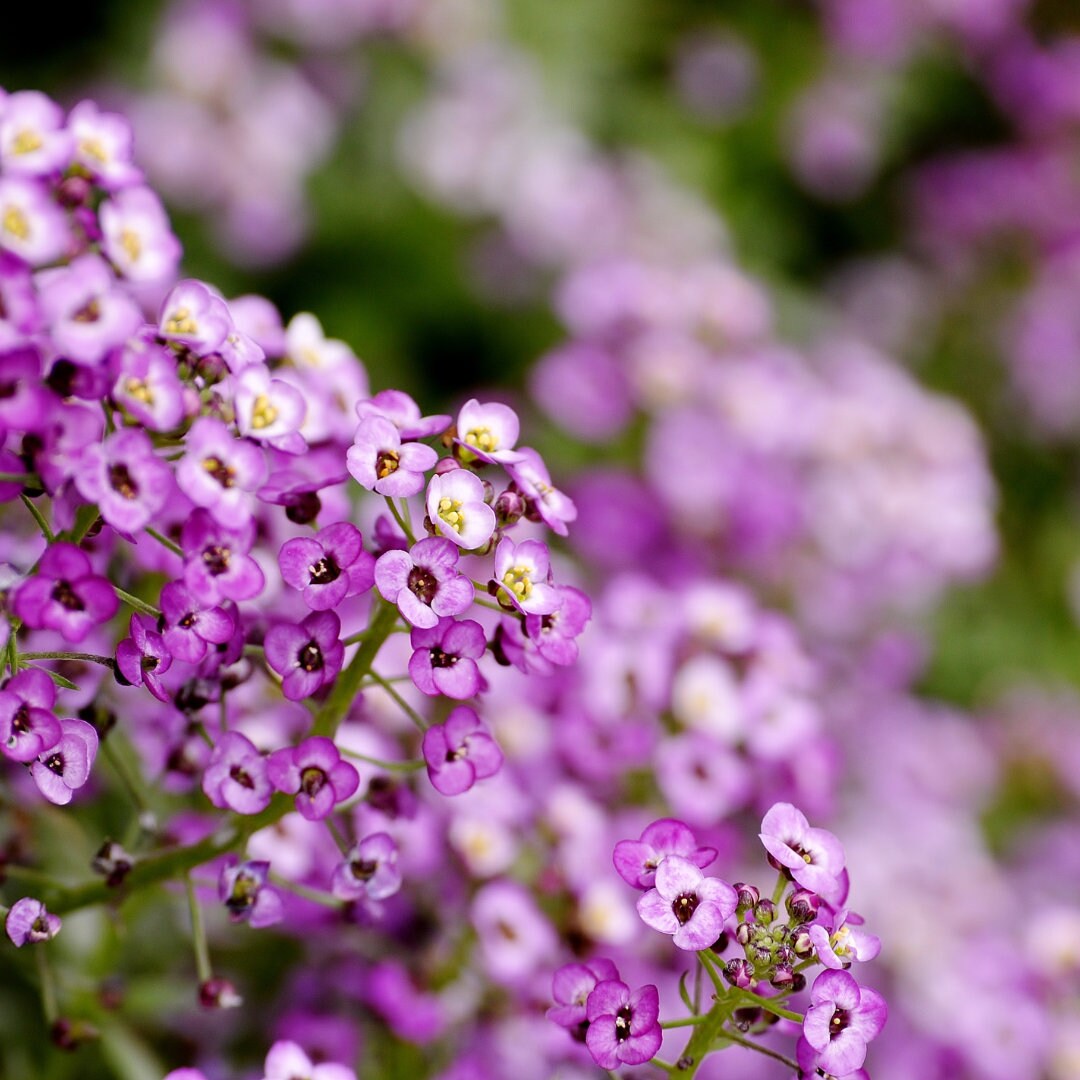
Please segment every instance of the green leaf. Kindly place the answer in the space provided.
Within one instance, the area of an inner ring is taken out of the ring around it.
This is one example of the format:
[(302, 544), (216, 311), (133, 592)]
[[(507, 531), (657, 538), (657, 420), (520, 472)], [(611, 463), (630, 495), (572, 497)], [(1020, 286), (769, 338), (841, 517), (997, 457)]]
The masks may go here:
[(34, 664), (21, 665), (27, 668), (34, 668), (44, 671), (59, 687), (70, 690), (77, 690), (80, 688), (71, 681), (54, 671)]
[(680, 977), (678, 986), (680, 997), (684, 1004), (691, 1014), (697, 1014), (689, 993), (686, 987), (686, 981), (690, 971), (684, 971)]

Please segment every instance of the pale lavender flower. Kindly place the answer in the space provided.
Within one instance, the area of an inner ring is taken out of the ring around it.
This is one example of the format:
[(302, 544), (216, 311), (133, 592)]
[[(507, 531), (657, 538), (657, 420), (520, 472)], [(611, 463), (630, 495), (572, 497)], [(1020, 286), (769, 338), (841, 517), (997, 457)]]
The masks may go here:
[(668, 855), (679, 855), (703, 870), (717, 858), (716, 848), (699, 845), (689, 826), (676, 819), (665, 818), (653, 822), (645, 828), (638, 841), (620, 840), (614, 848), (613, 861), (616, 870), (626, 883), (643, 891), (654, 888), (657, 868)]
[(655, 887), (640, 897), (637, 903), (638, 913), (646, 924), (663, 933), (673, 935), (673, 942), (680, 949), (695, 951), (708, 948), (718, 940), (723, 931), (726, 920), (734, 914), (738, 904), (737, 894), (732, 886), (720, 879), (705, 877), (697, 865), (680, 855), (667, 855), (656, 868)]
[(335, 679), (342, 666), (345, 648), (339, 639), (341, 624), (337, 615), (331, 611), (321, 611), (310, 614), (300, 624), (281, 624), (274, 626), (267, 632), (264, 645), (267, 664), (283, 677), (282, 692), (290, 700), (301, 700)]
[(157, 622), (150, 617), (133, 612), (129, 625), (129, 637), (119, 642), (116, 649), (116, 663), (118, 671), (128, 683), (134, 686), (144, 685), (159, 701), (168, 702), (170, 697), (159, 677), (172, 666), (172, 656), (161, 634), (157, 632)]
[(568, 533), (567, 524), (577, 519), (577, 508), (571, 499), (552, 485), (549, 472), (539, 453), (530, 447), (522, 447), (519, 452), (522, 456), (522, 461), (506, 464), (506, 470), (527, 502), (529, 516), (542, 521), (558, 535), (565, 537)]
[(586, 1006), (586, 1018), (589, 1024), (586, 1034), (586, 1044), (596, 1064), (603, 1069), (613, 1070), (623, 1065), (638, 1065), (650, 1060), (661, 1048), (663, 1037), (659, 1022), (659, 997), (656, 985), (646, 985), (632, 992), (627, 984), (617, 980), (606, 980), (599, 983), (590, 994)]
[(788, 869), (794, 880), (805, 888), (827, 897), (835, 894), (837, 881), (844, 869), (844, 852), (839, 840), (830, 831), (810, 827), (805, 816), (789, 803), (776, 803), (763, 818), (759, 837), (777, 866)]
[(170, 431), (178, 426), (186, 414), (183, 387), (177, 372), (176, 359), (172, 352), (146, 335), (137, 335), (128, 339), (123, 348), (113, 353), (110, 363), (115, 380), (112, 391), (112, 398), (143, 426), (158, 432)]
[(424, 474), (435, 466), (439, 456), (432, 448), (418, 442), (403, 442), (398, 428), (389, 420), (377, 413), (361, 419), (346, 459), (349, 471), (361, 486), (388, 497), (407, 497), (421, 491), (424, 485)]
[(73, 107), (67, 119), (67, 129), (72, 138), (74, 162), (98, 184), (112, 192), (142, 181), (142, 172), (132, 164), (132, 131), (127, 119), (120, 114), (104, 112), (92, 100), (84, 100)]
[(445, 473), (433, 476), (428, 484), (426, 499), (428, 515), (437, 533), (465, 550), (482, 548), (490, 539), (496, 527), (495, 513), (485, 501), (484, 483), (475, 474), (464, 469), (454, 469)]
[(221, 809), (229, 809), (242, 814), (257, 814), (267, 807), (274, 793), (274, 788), (268, 776), (266, 760), (247, 737), (237, 731), (223, 733), (215, 745), (202, 780), (203, 791), (213, 805)]
[(163, 641), (174, 657), (190, 663), (197, 663), (205, 657), (209, 647), (224, 644), (232, 639), (236, 626), (236, 616), (228, 607), (218, 606), (189, 588), (183, 582), (173, 581), (162, 589), (160, 601), (164, 623)]
[(363, 548), (361, 532), (349, 522), (337, 522), (322, 529), (314, 537), (297, 537), (285, 542), (279, 551), (279, 564), (283, 580), (293, 588), (301, 590), (304, 601), (311, 610), (319, 611), (333, 609), (346, 598), (366, 592), (374, 583), (374, 557)]
[(329, 1062), (314, 1064), (304, 1051), (297, 1043), (287, 1040), (280, 1040), (271, 1047), (264, 1064), (265, 1075), (262, 1080), (356, 1080), (356, 1073), (350, 1068), (341, 1064)]
[(31, 774), (39, 790), (49, 801), (59, 805), (65, 805), (70, 802), (75, 791), (82, 787), (87, 781), (98, 750), (99, 741), (97, 733), (93, 726), (82, 720), (65, 718), (60, 720), (61, 737), (58, 743), (43, 752), (30, 768)]
[(862, 986), (846, 971), (826, 970), (818, 976), (811, 989), (811, 1003), (803, 1020), (803, 1035), (807, 1043), (819, 1054), (819, 1065), (833, 1075), (844, 1076), (860, 1068), (865, 1060), (867, 1044), (879, 1034), (886, 1023), (888, 1012), (885, 1000), (877, 991)]
[(528, 615), (548, 615), (558, 610), (562, 601), (555, 588), (550, 583), (550, 557), (546, 545), (536, 540), (527, 540), (517, 543), (505, 536), (496, 548), (493, 580), (501, 586), (498, 595), (501, 602), (504, 598), (514, 607)]
[(102, 236), (101, 245), (105, 255), (124, 278), (135, 283), (167, 283), (174, 277), (182, 252), (181, 245), (173, 233), (167, 214), (156, 194), (148, 187), (140, 186), (117, 192), (101, 204), (99, 214)]
[(416, 687), (429, 696), (443, 695), (458, 700), (467, 700), (479, 692), (484, 682), (476, 662), (484, 653), (487, 642), (482, 625), (471, 620), (456, 621), (451, 618), (441, 618), (436, 626), (427, 628), (414, 627), (411, 633), (411, 644), (414, 650), (408, 666), (410, 675)]
[(235, 528), (244, 525), (250, 517), (251, 493), (260, 486), (266, 477), (266, 465), (262, 450), (252, 442), (235, 438), (221, 420), (211, 417), (200, 417), (192, 426), (185, 440), (186, 454), (177, 464), (177, 483), (196, 505), (205, 507), (221, 524)]
[(377, 901), (389, 898), (400, 890), (402, 877), (398, 864), (398, 848), (393, 838), (383, 831), (367, 836), (349, 851), (342, 863), (337, 866), (333, 874), (331, 889), (334, 895), (344, 900), (358, 900), (364, 898)]
[(19, 671), (6, 682), (0, 692), (0, 751), (9, 759), (24, 763), (32, 761), (58, 743), (62, 734), (61, 725), (52, 712), (56, 696), (56, 687), (51, 678), (40, 668), (29, 667)]
[(150, 523), (174, 493), (174, 478), (168, 463), (158, 457), (148, 436), (138, 428), (128, 428), (110, 435), (101, 443), (88, 446), (80, 459), (74, 478), (78, 491), (88, 502), (97, 504), (104, 520), (121, 534), (136, 534)]
[(416, 543), (409, 551), (394, 550), (386, 552), (377, 559), (375, 570), (375, 583), (384, 599), (397, 605), (403, 616), (414, 626), (425, 628), (435, 627), (441, 617), (457, 615), (468, 609), (475, 597), (475, 590), (468, 578), (457, 570), (458, 550), (451, 542), (442, 538), (430, 537)]
[(5, 929), (9, 938), (16, 947), (48, 941), (57, 935), (61, 928), (61, 921), (59, 917), (48, 912), (44, 904), (33, 898), (25, 897), (16, 901), (9, 910), (5, 920)]
[(220, 524), (206, 510), (196, 509), (185, 522), (181, 534), (181, 545), (185, 554), (184, 580), (189, 589), (209, 602), (217, 602), (226, 598), (235, 601), (251, 599), (260, 594), (265, 584), (264, 574), (250, 552), (255, 540), (255, 524), (250, 518), (239, 528), (233, 529)]
[(482, 404), (476, 399), (470, 399), (461, 409), (458, 415), (456, 426), (459, 451), (463, 461), (480, 460), (486, 463), (506, 464), (522, 460), (522, 455), (512, 449), (519, 435), (520, 423), (515, 411), (508, 406), (497, 402)]
[(430, 781), (437, 791), (446, 796), (458, 795), (470, 789), (477, 781), (494, 775), (502, 768), (503, 756), (497, 744), (474, 710), (466, 706), (457, 706), (449, 715), (445, 723), (431, 727), (424, 734), (422, 749)]
[(269, 369), (263, 364), (252, 363), (243, 368), (233, 379), (234, 405), (238, 430), (241, 434), (294, 454), (303, 452), (307, 445), (298, 432), (305, 416), (306, 405), (302, 395), (295, 387), (281, 380), (272, 378)]
[(265, 861), (250, 861), (240, 862), (235, 855), (231, 855), (222, 868), (218, 884), (219, 898), (224, 904), (233, 922), (245, 922), (255, 928), (261, 928), (281, 922), (284, 914), (283, 903), (280, 895), (268, 882), (270, 863)]
[(403, 440), (415, 440), (429, 438), (443, 433), (451, 425), (452, 417), (444, 414), (422, 416), (420, 408), (410, 396), (399, 390), (388, 389), (375, 394), (372, 398), (357, 402), (355, 409), (357, 416), (361, 421), (370, 416), (380, 416), (391, 422), (398, 430)]
[(842, 910), (834, 915), (818, 921), (806, 928), (819, 960), (826, 968), (837, 969), (849, 967), (852, 961), (863, 962), (871, 960), (879, 954), (881, 947), (880, 939), (863, 929), (861, 916)]
[(15, 590), (12, 597), (12, 610), (29, 628), (57, 630), (68, 642), (77, 643), (83, 640), (93, 628), (109, 620), (115, 613), (119, 603), (114, 589), (108, 579), (94, 573), (88, 556), (80, 548), (68, 543), (58, 542), (49, 546), (39, 563), (36, 575), (22, 582)]
[(277, 790), (296, 796), (296, 807), (299, 813), (308, 820), (321, 820), (333, 812), (337, 804), (350, 798), (359, 787), (359, 774), (352, 764), (342, 759), (332, 739), (316, 736), (305, 739), (299, 746), (279, 749), (268, 757), (268, 776)]
[(199, 355), (207, 355), (221, 347), (232, 328), (232, 322), (226, 302), (201, 282), (193, 279), (186, 279), (176, 284), (162, 303), (158, 323), (159, 333), (168, 340), (187, 346)]
[(46, 95), (38, 91), (28, 90), (14, 93), (8, 96), (0, 113), (0, 170), (9, 175), (44, 177), (62, 171), (70, 162), (72, 155), (72, 137), (65, 127), (64, 111)]
[(0, 247), (9, 251), (34, 267), (43, 266), (61, 258), (72, 240), (66, 215), (52, 200), (45, 189), (33, 179), (11, 176), (0, 176)]
[(554, 972), (552, 980), (552, 996), (556, 1004), (547, 1010), (547, 1019), (580, 1036), (587, 1030), (586, 1005), (588, 997), (597, 984), (604, 981), (619, 981), (619, 974), (615, 964), (611, 960), (598, 957), (583, 963), (573, 963), (562, 966)]

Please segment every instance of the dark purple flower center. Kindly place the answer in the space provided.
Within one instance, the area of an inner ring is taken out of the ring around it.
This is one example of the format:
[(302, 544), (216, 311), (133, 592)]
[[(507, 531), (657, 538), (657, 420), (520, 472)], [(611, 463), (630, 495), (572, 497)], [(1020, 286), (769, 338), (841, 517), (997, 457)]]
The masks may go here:
[(837, 1008), (834, 1013), (829, 1025), (830, 1039), (837, 1037), (849, 1026), (851, 1019), (851, 1013), (847, 1010)]
[(407, 584), (411, 592), (424, 604), (430, 605), (438, 592), (438, 581), (434, 575), (422, 567), (414, 567), (409, 573)]
[(680, 924), (685, 925), (691, 919), (699, 904), (699, 897), (694, 893), (683, 893), (672, 902), (672, 910)]
[(354, 860), (350, 862), (350, 871), (355, 878), (361, 881), (368, 881), (373, 877), (378, 868), (378, 862), (374, 860)]
[(310, 673), (321, 670), (325, 664), (319, 645), (313, 640), (309, 640), (298, 652), (297, 659), (299, 666), (305, 671)]
[(436, 647), (430, 650), (431, 663), (433, 668), (445, 669), (454, 666), (458, 661), (459, 657), (455, 655), (446, 653), (441, 649)]
[(376, 461), (376, 474), (379, 479), (383, 479), (387, 477), (398, 470), (400, 458), (398, 454), (392, 450), (383, 450), (378, 453)]
[(300, 785), (301, 791), (310, 798), (314, 798), (325, 785), (327, 781), (326, 773), (320, 768), (313, 766), (309, 766), (302, 771)]
[(196, 616), (194, 612), (187, 612), (182, 618), (178, 620), (178, 626), (184, 629), (190, 629), (196, 624)]
[(325, 585), (333, 582), (340, 576), (341, 571), (332, 555), (326, 555), (309, 567), (309, 580), (312, 585)]
[(630, 1027), (632, 1014), (629, 1005), (622, 1007), (616, 1015), (615, 1022), (615, 1034), (617, 1042), (622, 1042), (629, 1038), (631, 1033)]
[(110, 466), (108, 475), (110, 486), (124, 498), (133, 501), (138, 495), (138, 487), (125, 464), (121, 463)]
[(235, 470), (213, 455), (204, 459), (202, 464), (206, 472), (224, 488), (228, 489), (234, 485), (235, 477)]
[(44, 763), (48, 769), (58, 776), (63, 776), (65, 763), (62, 754), (57, 752), (52, 754)]
[(231, 779), (242, 787), (250, 790), (254, 789), (254, 782), (249, 773), (244, 770), (241, 765), (233, 765), (230, 769), (229, 775)]
[(18, 734), (26, 734), (32, 730), (32, 726), (29, 715), (29, 710), (27, 705), (24, 701), (16, 711), (12, 718), (12, 729), (13, 735)]
[(159, 659), (157, 657), (148, 655), (143, 655), (140, 661), (140, 667), (143, 672), (150, 672), (155, 671), (159, 663)]
[(233, 884), (231, 892), (225, 903), (228, 910), (233, 914), (238, 915), (244, 912), (255, 903), (261, 883), (253, 875), (242, 873), (237, 876)]
[(99, 302), (96, 298), (92, 298), (81, 308), (73, 314), (72, 320), (81, 323), (88, 323), (98, 321), (101, 315), (101, 310)]
[(85, 606), (82, 600), (75, 592), (68, 580), (57, 580), (52, 590), (50, 597), (68, 611), (83, 611)]
[(213, 576), (219, 576), (227, 571), (231, 552), (229, 548), (221, 545), (213, 545), (203, 549), (202, 558), (208, 572)]

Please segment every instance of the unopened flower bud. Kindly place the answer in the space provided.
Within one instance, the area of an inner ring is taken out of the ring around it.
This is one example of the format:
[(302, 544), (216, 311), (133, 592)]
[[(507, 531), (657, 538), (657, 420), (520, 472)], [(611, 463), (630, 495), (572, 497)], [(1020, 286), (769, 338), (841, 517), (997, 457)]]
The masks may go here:
[(813, 951), (813, 943), (808, 932), (802, 929), (794, 936), (792, 947), (796, 955), (802, 958), (810, 955)]
[(724, 977), (730, 984), (742, 989), (748, 989), (753, 982), (754, 970), (753, 966), (745, 959), (733, 959), (726, 964), (724, 970)]
[(50, 1030), (50, 1037), (55, 1046), (66, 1051), (74, 1051), (84, 1044), (99, 1037), (99, 1032), (94, 1026), (83, 1020), (69, 1020), (65, 1018), (59, 1018), (53, 1024)]
[(445, 457), (438, 461), (433, 470), (435, 475), (443, 475), (461, 468), (459, 463), (454, 457)]
[(321, 501), (318, 494), (314, 492), (305, 492), (298, 495), (286, 508), (286, 517), (292, 522), (299, 525), (309, 524), (317, 518), (321, 510)]
[(745, 1007), (735, 1009), (732, 1015), (732, 1020), (736, 1028), (740, 1031), (744, 1033), (748, 1032), (753, 1026), (761, 1021), (762, 1017), (762, 1010), (756, 1007)]
[(204, 1007), (210, 1009), (225, 1009), (238, 1007), (244, 1002), (230, 981), (221, 977), (213, 977), (200, 984), (198, 996), (200, 1004)]
[(740, 923), (735, 932), (736, 941), (742, 946), (748, 945), (751, 939), (753, 930), (752, 926), (747, 923)]
[(806, 978), (804, 974), (800, 972), (796, 972), (793, 976), (790, 986), (791, 991), (797, 993), (805, 989), (806, 983)]
[(509, 527), (519, 521), (525, 510), (525, 502), (519, 493), (511, 488), (502, 492), (495, 501), (493, 506), (499, 527)]
[(737, 882), (734, 886), (738, 899), (738, 910), (753, 908), (760, 899), (760, 891), (754, 886), (741, 882)]
[(120, 845), (113, 841), (107, 839), (98, 850), (91, 862), (91, 869), (105, 877), (105, 882), (108, 887), (114, 888), (119, 886), (130, 871), (133, 864), (133, 859)]
[(766, 899), (757, 902), (754, 907), (754, 915), (757, 922), (764, 926), (769, 926), (775, 921), (777, 913), (775, 904), (770, 900)]
[(801, 889), (788, 895), (786, 902), (787, 910), (792, 921), (799, 923), (809, 922), (816, 917), (820, 907), (820, 898), (815, 894), (805, 889)]
[(783, 990), (790, 986), (794, 977), (794, 973), (789, 964), (778, 964), (770, 978), (770, 982), (773, 987)]

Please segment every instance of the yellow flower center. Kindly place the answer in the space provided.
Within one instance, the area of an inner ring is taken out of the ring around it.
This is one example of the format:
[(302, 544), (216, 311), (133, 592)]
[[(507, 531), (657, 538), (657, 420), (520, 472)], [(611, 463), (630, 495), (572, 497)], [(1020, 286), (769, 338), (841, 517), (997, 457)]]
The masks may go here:
[(123, 229), (119, 238), (120, 245), (127, 255), (131, 262), (136, 262), (140, 258), (141, 252), (141, 241), (138, 234), (134, 231), (130, 229)]
[(15, 154), (26, 154), (37, 150), (44, 145), (43, 140), (39, 134), (31, 129), (24, 129), (17, 134), (12, 144), (12, 149)]
[(198, 326), (187, 307), (179, 307), (165, 323), (165, 332), (172, 334), (193, 334), (198, 332)]
[(26, 217), (22, 210), (14, 206), (7, 206), (4, 211), (2, 224), (4, 231), (12, 235), (17, 239), (25, 241), (30, 237), (30, 228)]
[(80, 141), (79, 146), (80, 152), (85, 156), (93, 159), (102, 165), (107, 163), (108, 157), (103, 144), (97, 138), (87, 138)]
[(461, 509), (461, 501), (443, 497), (438, 503), (438, 516), (443, 522), (459, 534), (465, 529), (465, 516)]
[(520, 600), (524, 600), (529, 597), (533, 588), (527, 567), (517, 565), (508, 570), (503, 576), (502, 581), (503, 585)]
[(152, 405), (154, 399), (147, 383), (143, 380), (133, 377), (129, 377), (125, 383), (125, 390), (128, 395), (148, 405)]
[(466, 444), (485, 453), (492, 453), (498, 448), (498, 441), (488, 428), (473, 428), (466, 433), (464, 440)]
[(257, 431), (272, 425), (278, 416), (278, 410), (271, 403), (267, 395), (259, 394), (256, 399), (253, 407), (251, 425)]

